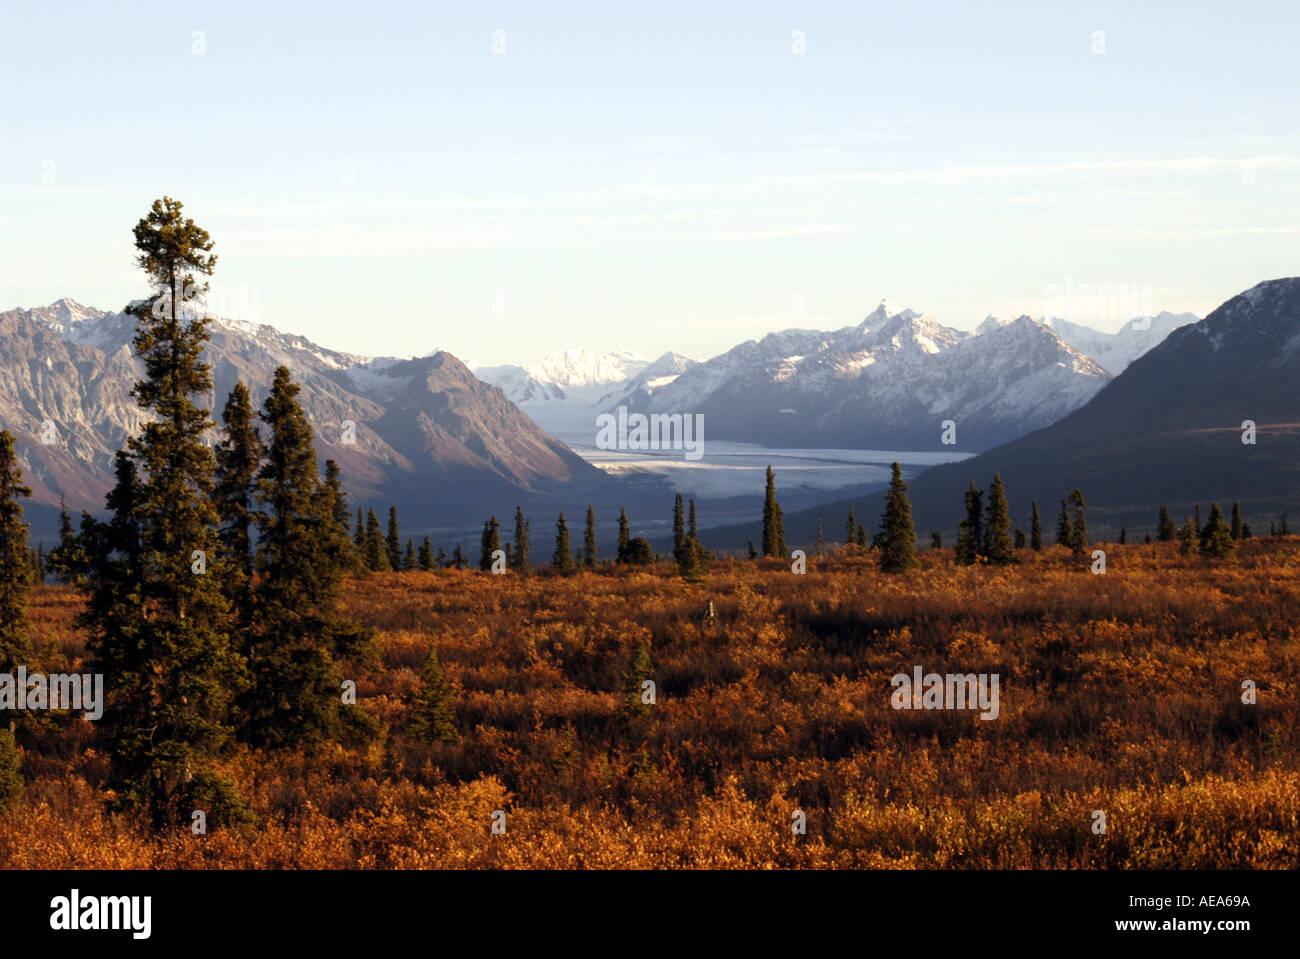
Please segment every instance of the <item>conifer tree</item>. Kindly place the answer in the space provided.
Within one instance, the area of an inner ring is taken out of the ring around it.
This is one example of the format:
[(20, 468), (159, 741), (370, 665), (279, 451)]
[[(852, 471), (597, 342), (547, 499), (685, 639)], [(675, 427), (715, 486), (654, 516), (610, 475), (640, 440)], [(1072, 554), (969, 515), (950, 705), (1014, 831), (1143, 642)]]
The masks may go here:
[(243, 623), (251, 616), (250, 580), (252, 575), (254, 551), (252, 530), (254, 507), (254, 484), (265, 450), (257, 428), (249, 391), (242, 382), (237, 382), (228, 398), (222, 413), (225, 435), (215, 448), (216, 476), (213, 498), (220, 522), (220, 535), (222, 546), (233, 567), (229, 579), (230, 597)]
[(643, 701), (643, 684), (651, 678), (651, 665), (648, 647), (642, 642), (620, 675), (621, 696), (616, 718), (622, 731), (627, 732), (637, 719), (645, 717), (650, 712), (650, 706)]
[(421, 689), (409, 729), (412, 734), (427, 741), (455, 743), (460, 738), (455, 719), (454, 691), (443, 675), (438, 658), (436, 646), (431, 646), (420, 676)]
[(429, 571), (433, 569), (434, 560), (430, 538), (427, 534), (418, 550), (417, 559), (417, 565), (419, 570), (424, 571)]
[(932, 531), (931, 536), (931, 548), (935, 550), (942, 549), (942, 536), (939, 531)]
[(266, 456), (256, 480), (258, 541), (255, 621), (245, 651), (253, 677), (253, 687), (242, 703), (244, 737), (254, 744), (269, 747), (296, 746), (310, 748), (326, 740), (347, 738), (372, 731), (373, 722), (357, 705), (343, 705), (339, 690), (342, 682), (337, 659), (363, 660), (372, 655), (372, 633), (342, 618), (337, 614), (350, 546), (338, 502), (318, 473), (311, 425), (297, 399), (300, 388), (286, 367), (279, 367), (259, 417), (267, 428)]
[(1035, 551), (1041, 551), (1043, 547), (1043, 535), (1039, 510), (1036, 499), (1032, 503), (1031, 519), (1030, 548)]
[(354, 545), (360, 564), (364, 568), (368, 568), (366, 542), (366, 524), (362, 506), (358, 507), (355, 529), (353, 539)]
[(892, 478), (885, 500), (885, 509), (882, 515), (880, 544), (881, 550), (880, 569), (888, 573), (902, 573), (919, 567), (920, 563), (915, 554), (915, 543), (916, 539), (907, 485), (903, 478), (901, 467), (897, 461), (892, 466)]
[(846, 525), (846, 536), (845, 541), (846, 545), (854, 545), (857, 538), (857, 525), (853, 507), (850, 505)]
[(563, 571), (570, 571), (575, 568), (575, 564), (570, 545), (570, 535), (563, 511), (561, 511), (557, 519), (556, 532), (556, 547), (553, 556), (553, 566), (557, 569)]
[(1058, 518), (1056, 537), (1056, 545), (1072, 546), (1072, 530), (1065, 500), (1060, 501), (1060, 510)]
[(339, 552), (336, 561), (345, 572), (356, 572), (362, 567), (360, 554), (350, 535), (349, 525), (350, 509), (342, 485), (340, 469), (336, 461), (332, 459), (326, 459), (321, 506), (323, 514), (332, 517), (334, 525), (330, 542), (333, 548)]
[(1014, 548), (1017, 550), (1022, 550), (1026, 548), (1027, 542), (1025, 534), (1023, 530), (1017, 527), (1014, 534)]
[(972, 479), (964, 496), (966, 516), (959, 524), (955, 549), (955, 561), (957, 565), (974, 565), (979, 561), (983, 544), (983, 491), (976, 488)]
[(1126, 527), (1122, 526), (1119, 537), (1119, 544), (1124, 546), (1127, 542), (1127, 534)]
[(493, 553), (501, 548), (499, 530), (499, 523), (496, 517), (492, 516), (489, 520), (485, 522), (481, 536), (481, 546), (479, 566), (480, 571), (491, 571), (493, 562)]
[(765, 502), (763, 512), (763, 557), (784, 559), (787, 554), (783, 523), (783, 514), (777, 500), (773, 470), (769, 464), (766, 473), (766, 483)]
[(1011, 533), (1011, 521), (1003, 483), (1000, 474), (996, 474), (990, 487), (985, 521), (982, 551), (990, 563), (996, 565), (1007, 565), (1015, 562)]
[(380, 525), (374, 510), (370, 509), (367, 513), (365, 541), (365, 560), (367, 568), (372, 571), (387, 571), (392, 569), (383, 537), (380, 532)]
[(450, 561), (447, 556), (443, 548), (439, 546), (435, 559), (435, 566), (440, 569), (447, 568)]
[(0, 815), (21, 799), (26, 785), (21, 772), (21, 760), (12, 729), (7, 726), (0, 729)]
[(525, 518), (521, 508), (517, 506), (515, 516), (513, 561), (517, 570), (522, 571), (527, 570), (530, 566), (531, 544), (530, 540), (531, 522)]
[(1189, 515), (1182, 526), (1178, 531), (1177, 537), (1179, 544), (1179, 551), (1182, 556), (1190, 556), (1195, 551), (1198, 537), (1198, 530), (1193, 517)]
[(695, 502), (692, 497), (689, 501), (688, 514), (687, 537), (690, 540), (698, 542), (699, 541)]
[(680, 570), (685, 560), (686, 542), (686, 525), (684, 500), (682, 494), (678, 493), (675, 498), (674, 504), (672, 533), (673, 537), (673, 551), (674, 561)]
[[(100, 730), (108, 738), (111, 763), (110, 783), (123, 805), (146, 805), (157, 825), (175, 821), (201, 802), (210, 823), (242, 819), (248, 815), (232, 784), (216, 773), (212, 761), (231, 733), (228, 723), (230, 702), (247, 680), (244, 665), (232, 643), (216, 510), (212, 503), (215, 458), (204, 440), (211, 423), (207, 410), (194, 401), (211, 390), (210, 371), (200, 354), (209, 338), (207, 319), (188, 310), (185, 302), (206, 292), (195, 276), (211, 274), (215, 263), (210, 236), (182, 214), (182, 204), (164, 196), (134, 228), (137, 261), (159, 292), (131, 310), (138, 323), (133, 346), (146, 371), (132, 392), (147, 419), (139, 435), (129, 440), (129, 456), (118, 457), (118, 483), (108, 501), (115, 514), (107, 525), (109, 540), (130, 529), (132, 554), (115, 556), (88, 575), (87, 625), (94, 670), (112, 677)], [(90, 553), (105, 559), (102, 541)]]
[(587, 509), (584, 532), (583, 559), (583, 565), (587, 568), (595, 568), (598, 562), (597, 549), (597, 542), (595, 524), (595, 516), (593, 506), (589, 504)]
[(1163, 502), (1160, 506), (1158, 522), (1157, 537), (1159, 541), (1166, 542), (1173, 541), (1177, 533), (1177, 529), (1173, 521), (1165, 504)]
[(404, 551), (402, 569), (405, 571), (415, 570), (417, 564), (416, 551), (414, 544), (413, 539), (408, 537)]
[(1250, 539), (1252, 536), (1252, 532), (1249, 523), (1243, 522), (1241, 537), (1243, 539)]
[(79, 535), (75, 529), (61, 496), (60, 505), (59, 534), (59, 544), (51, 550), (46, 562), (46, 567), (55, 577), (60, 584), (83, 583), (86, 570), (86, 556)]
[(630, 534), (629, 525), (625, 509), (621, 507), (619, 520), (617, 544), (617, 562), (623, 564), (627, 562), (627, 553), (630, 541)]
[(819, 505), (817, 520), (815, 544), (814, 544), (816, 552), (819, 558), (823, 555), (825, 544), (822, 509)]
[(388, 562), (391, 569), (396, 571), (401, 569), (401, 543), (396, 506), (391, 506), (389, 512), (385, 545)]
[(868, 546), (866, 529), (864, 525), (859, 522), (854, 534), (854, 544), (863, 550), (867, 550)]
[(461, 571), (467, 567), (467, 560), (464, 555), (461, 545), (457, 544), (452, 554), (451, 563), (454, 568)]
[(1242, 538), (1242, 520), (1239, 502), (1234, 501), (1232, 506), (1231, 533), (1231, 539), (1237, 540)]
[(1223, 558), (1231, 554), (1235, 548), (1235, 543), (1229, 525), (1224, 522), (1222, 511), (1217, 501), (1211, 504), (1209, 517), (1201, 536), (1200, 547), (1202, 554), (1214, 558)]
[(23, 482), (23, 473), (18, 464), (12, 435), (4, 429), (0, 434), (0, 672), (11, 673), (20, 665), (29, 665), (33, 652), (27, 616), (28, 602), (34, 583), (28, 552), (28, 527), (20, 499), (31, 496), (32, 491)]
[(1078, 556), (1083, 554), (1088, 544), (1088, 539), (1085, 510), (1086, 506), (1083, 495), (1080, 490), (1076, 488), (1069, 495), (1067, 502), (1070, 510), (1069, 533), (1069, 543), (1074, 554)]

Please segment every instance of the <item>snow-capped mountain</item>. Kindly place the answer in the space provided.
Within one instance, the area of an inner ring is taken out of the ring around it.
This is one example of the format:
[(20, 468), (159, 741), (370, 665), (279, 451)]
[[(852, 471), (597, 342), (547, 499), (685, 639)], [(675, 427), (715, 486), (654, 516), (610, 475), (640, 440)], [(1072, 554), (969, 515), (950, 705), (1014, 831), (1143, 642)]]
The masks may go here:
[(1097, 361), (1111, 376), (1117, 376), (1136, 359), (1164, 340), (1174, 329), (1199, 322), (1199, 317), (1191, 313), (1175, 314), (1165, 311), (1153, 317), (1136, 317), (1128, 322), (1116, 333), (1104, 333), (1083, 325), (1055, 317), (1044, 319), (1044, 324), (1056, 331), (1065, 342)]
[[(395, 504), (414, 523), (435, 523), (463, 517), (477, 508), (498, 509), (515, 502), (542, 502), (567, 491), (602, 489), (609, 479), (540, 429), (499, 390), (476, 379), (458, 359), (442, 351), (418, 359), (368, 358), (323, 348), (305, 338), (247, 322), (213, 318), (204, 355), (211, 368), (213, 388), (200, 402), (218, 412), (237, 381), (244, 382), (260, 405), (277, 366), (289, 366), (301, 388), (299, 399), (314, 427), (319, 454), (337, 460), (352, 501), (380, 508)], [(143, 370), (131, 347), (137, 320), (127, 312), (107, 313), (64, 299), (42, 308), (0, 311), (0, 425), (12, 432), (35, 503), (56, 506), (62, 496), (71, 510), (99, 510), (112, 477), (113, 456), (129, 435), (138, 434), (144, 419), (130, 392)], [(53, 442), (42, 442), (46, 421), (53, 425)]]
[(612, 385), (624, 383), (635, 377), (649, 365), (649, 361), (636, 353), (625, 351), (601, 354), (587, 349), (565, 349), (549, 355), (539, 363), (528, 367), (512, 365), (474, 367), (474, 373), (483, 381), (501, 388), (514, 403), (521, 404), (556, 401), (590, 401), (597, 398)]
[(1026, 316), (1010, 320), (988, 319), (973, 333), (945, 327), (931, 316), (883, 302), (858, 325), (834, 331), (787, 330), (746, 342), (707, 362), (689, 367), (663, 385), (615, 399), (640, 412), (703, 412), (711, 438), (789, 447), (928, 449), (938, 445), (945, 420), (956, 423), (956, 449), (981, 449), (1045, 426), (1086, 402), (1111, 378), (1105, 370), (1047, 326)]

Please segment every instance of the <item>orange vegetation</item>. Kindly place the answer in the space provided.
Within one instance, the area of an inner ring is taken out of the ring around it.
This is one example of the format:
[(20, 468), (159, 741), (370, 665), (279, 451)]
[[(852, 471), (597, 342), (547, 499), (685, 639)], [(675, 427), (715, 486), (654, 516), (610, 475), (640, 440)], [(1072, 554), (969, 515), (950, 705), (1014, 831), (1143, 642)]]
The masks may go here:
[[(1300, 635), (1300, 541), (1246, 541), (1230, 561), (1181, 560), (1169, 544), (1108, 546), (1108, 572), (1097, 576), (1058, 547), (1007, 568), (954, 568), (950, 551), (922, 552), (923, 569), (911, 576), (882, 576), (868, 557), (838, 553), (797, 576), (779, 564), (722, 561), (698, 584), (685, 583), (662, 565), (645, 571), (611, 568), (568, 576), (445, 571), (375, 575), (349, 584), (346, 612), (379, 631), (384, 669), (355, 674), (362, 703), (389, 727), (385, 738), (368, 749), (266, 754), (235, 748), (224, 761), (259, 818), (252, 826), (156, 836), (132, 817), (108, 815), (99, 799), (105, 763), (86, 721), (61, 717), (25, 738), (26, 797), (0, 818), (0, 867), (31, 867), (631, 867), (1152, 868), (1295, 867), (1300, 864)], [(988, 722), (969, 711), (892, 710), (890, 677), (919, 665), (932, 672), (995, 673), (1000, 676), (1000, 716)], [(405, 735), (428, 646), (436, 642), (445, 676), (455, 688), (461, 743), (427, 745)], [(71, 623), (80, 600), (67, 588), (44, 587), (36, 595), (32, 617), (47, 670), (80, 667), (84, 642)], [(640, 716), (620, 715), (626, 671), (640, 645), (648, 646), (657, 701)], [(1257, 683), (1258, 703), (1242, 704), (1242, 681)], [(506, 811), (506, 834), (492, 834), (492, 814)], [(1105, 811), (1106, 835), (1093, 834), (1093, 811)], [(791, 831), (794, 810), (806, 814), (806, 835)], [(712, 598), (717, 620), (701, 619)]]

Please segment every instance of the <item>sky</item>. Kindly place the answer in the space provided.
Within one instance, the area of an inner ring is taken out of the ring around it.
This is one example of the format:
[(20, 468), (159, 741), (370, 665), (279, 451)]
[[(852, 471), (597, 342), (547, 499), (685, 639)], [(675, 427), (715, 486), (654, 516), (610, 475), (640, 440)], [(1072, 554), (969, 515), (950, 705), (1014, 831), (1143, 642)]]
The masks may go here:
[(1300, 87), (1295, 3), (490, 3), (0, 3), (0, 309), (43, 305), (63, 296), (109, 310), (150, 292), (133, 259), (131, 229), (158, 196), (175, 196), (216, 241), (211, 308), (363, 355), (420, 355), (444, 348), (470, 363), (531, 363), (562, 347), (711, 356), (745, 340), (790, 327), (832, 329), (859, 322), (884, 298), (966, 329), (988, 316), (1055, 313), (1111, 331), (1137, 312), (1205, 312), (1263, 279), (1300, 274)]

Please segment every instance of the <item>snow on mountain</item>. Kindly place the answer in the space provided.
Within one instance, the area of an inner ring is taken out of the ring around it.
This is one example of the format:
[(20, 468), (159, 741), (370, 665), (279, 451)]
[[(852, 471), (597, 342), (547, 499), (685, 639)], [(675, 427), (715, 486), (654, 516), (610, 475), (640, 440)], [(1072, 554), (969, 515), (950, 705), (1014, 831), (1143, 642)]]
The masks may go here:
[(1105, 333), (1077, 323), (1054, 317), (1044, 319), (1043, 323), (1058, 333), (1065, 342), (1094, 359), (1113, 376), (1119, 375), (1129, 364), (1161, 342), (1175, 329), (1199, 322), (1199, 317), (1191, 313), (1172, 314), (1166, 310), (1153, 317), (1137, 317), (1129, 321), (1116, 333)]
[(562, 401), (591, 402), (612, 385), (624, 383), (634, 378), (650, 364), (647, 359), (631, 351), (620, 351), (602, 354), (586, 349), (566, 349), (549, 354), (539, 363), (526, 367), (517, 365), (481, 366), (474, 369), (475, 375), (485, 382), (500, 387), (517, 404)]

